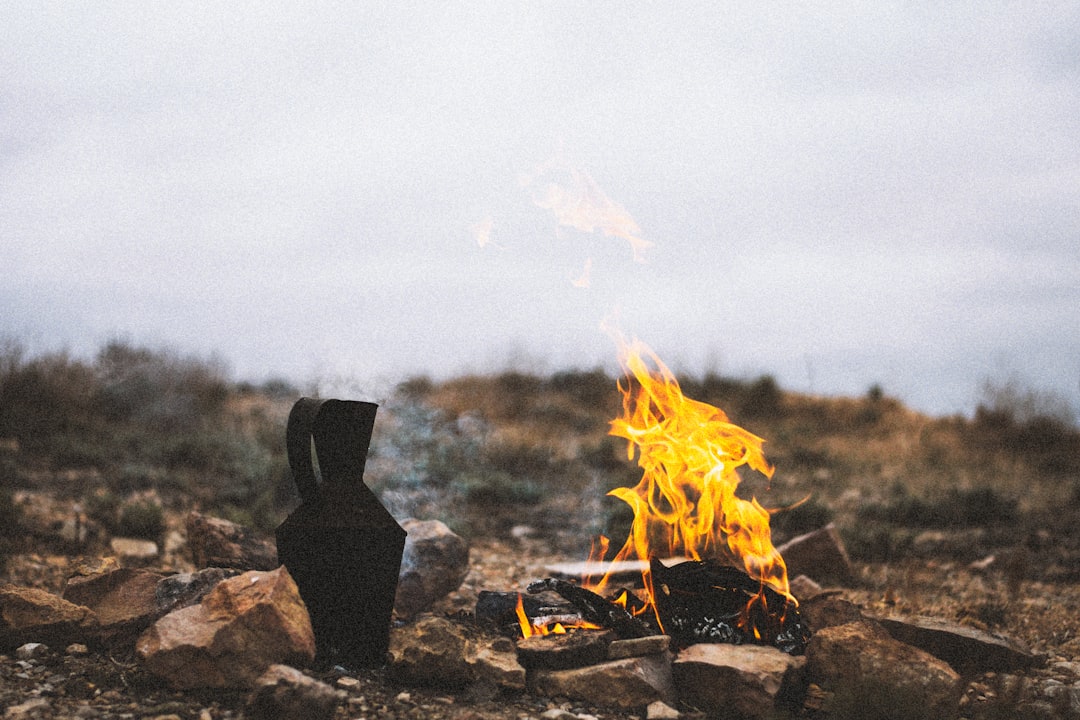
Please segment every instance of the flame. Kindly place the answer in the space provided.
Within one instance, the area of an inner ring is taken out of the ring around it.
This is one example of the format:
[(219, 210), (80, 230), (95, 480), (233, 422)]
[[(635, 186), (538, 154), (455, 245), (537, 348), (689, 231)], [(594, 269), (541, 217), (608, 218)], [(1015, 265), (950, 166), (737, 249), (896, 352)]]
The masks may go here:
[[(694, 560), (719, 559), (744, 569), (750, 576), (792, 600), (784, 561), (770, 540), (769, 512), (754, 499), (746, 501), (734, 494), (740, 481), (738, 467), (747, 466), (771, 479), (774, 469), (763, 456), (762, 439), (731, 423), (722, 410), (685, 396), (673, 374), (657, 355), (639, 341), (628, 344), (621, 340), (621, 359), (627, 377), (618, 385), (623, 396), (623, 414), (611, 422), (610, 434), (628, 440), (628, 459), (635, 458), (644, 473), (635, 488), (616, 488), (608, 494), (627, 502), (635, 515), (629, 536), (614, 561), (681, 556)], [(649, 611), (656, 612), (650, 572), (643, 571)], [(744, 618), (749, 618), (756, 603), (764, 609), (763, 591), (748, 601)], [(603, 541), (590, 553), (590, 561), (603, 561), (607, 548)], [(595, 592), (603, 593), (610, 579), (606, 576), (595, 583), (585, 580)]]

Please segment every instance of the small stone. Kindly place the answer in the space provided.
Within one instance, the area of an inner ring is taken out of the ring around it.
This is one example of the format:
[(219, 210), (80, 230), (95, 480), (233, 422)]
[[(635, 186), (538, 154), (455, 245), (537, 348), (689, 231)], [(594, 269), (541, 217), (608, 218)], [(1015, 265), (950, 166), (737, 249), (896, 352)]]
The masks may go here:
[(402, 557), (394, 607), (397, 614), (403, 617), (410, 617), (428, 609), (438, 600), (458, 589), (469, 571), (469, 547), (467, 542), (439, 520), (422, 521), (410, 518), (402, 521), (401, 526), (407, 533)]
[(211, 567), (270, 571), (279, 566), (275, 544), (268, 539), (257, 537), (252, 530), (224, 519), (206, 516), (194, 511), (187, 516), (186, 527), (188, 542), (196, 567), (200, 569)]
[(411, 694), (405, 691), (401, 691), (395, 698), (396, 702), (407, 703), (411, 703)]
[(810, 599), (819, 595), (823, 592), (823, 587), (811, 578), (804, 574), (801, 574), (794, 577), (790, 582), (789, 587), (790, 591), (798, 600), (802, 601)]
[(28, 700), (17, 705), (9, 706), (4, 713), (4, 720), (28, 720), (32, 718), (49, 716), (50, 705), (48, 699), (41, 697), (36, 697)]
[(339, 698), (339, 693), (330, 686), (307, 675), (295, 668), (280, 663), (269, 667), (255, 682), (255, 689), (249, 698), (243, 715), (251, 720), (328, 720), (333, 717)]
[(1080, 662), (1070, 661), (1060, 661), (1052, 664), (1051, 669), (1060, 674), (1075, 678), (1080, 678)]
[(851, 602), (831, 593), (823, 593), (806, 600), (800, 604), (799, 611), (802, 618), (808, 627), (815, 632), (830, 627), (855, 622), (873, 622), (867, 620), (858, 607)]
[(158, 556), (159, 552), (158, 545), (153, 541), (134, 538), (115, 537), (110, 540), (110, 550), (122, 559), (120, 560), (134, 563), (140, 563), (152, 560)]
[(22, 645), (15, 650), (15, 657), (24, 661), (38, 660), (47, 656), (49, 652), (49, 648), (45, 644), (34, 642), (30, 642)]
[(834, 524), (830, 523), (821, 529), (794, 538), (776, 549), (784, 559), (789, 575), (793, 577), (803, 573), (823, 581), (845, 583), (850, 582), (854, 576), (852, 566), (846, 549)]
[(335, 684), (338, 688), (351, 691), (360, 687), (360, 681), (354, 677), (341, 677), (336, 680)]
[(577, 716), (567, 710), (560, 708), (552, 708), (543, 712), (540, 717), (544, 720), (578, 720)]
[(681, 716), (680, 711), (661, 701), (656, 701), (647, 706), (646, 715), (647, 720), (678, 720)]
[(86, 644), (78, 643), (72, 643), (65, 648), (65, 654), (75, 657), (82, 657), (89, 654), (89, 649)]

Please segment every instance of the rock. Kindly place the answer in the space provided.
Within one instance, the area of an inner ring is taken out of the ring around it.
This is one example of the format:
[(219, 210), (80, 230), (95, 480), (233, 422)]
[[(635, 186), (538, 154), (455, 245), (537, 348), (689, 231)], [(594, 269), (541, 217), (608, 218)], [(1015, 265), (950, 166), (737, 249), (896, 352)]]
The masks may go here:
[(4, 720), (29, 720), (30, 718), (49, 717), (52, 715), (49, 702), (46, 698), (39, 697), (33, 698), (16, 705), (9, 706), (4, 713)]
[(113, 553), (120, 558), (122, 563), (131, 564), (139, 564), (148, 562), (156, 558), (159, 552), (157, 543), (148, 540), (133, 538), (115, 537), (110, 540), (110, 548)]
[(469, 546), (465, 540), (453, 532), (443, 523), (436, 520), (424, 521), (406, 518), (400, 525), (407, 533), (402, 557), (394, 609), (401, 617), (409, 617), (429, 609), (433, 603), (460, 587), (469, 570)]
[(65, 648), (65, 654), (75, 657), (84, 657), (89, 654), (89, 650), (88, 646), (82, 643), (72, 643)]
[(534, 694), (552, 697), (561, 696), (601, 706), (625, 708), (645, 707), (656, 701), (672, 701), (675, 695), (670, 658), (668, 653), (616, 660), (579, 668), (563, 670), (533, 670), (528, 675), (529, 690)]
[(790, 590), (797, 600), (802, 601), (810, 599), (819, 595), (823, 592), (823, 587), (814, 580), (806, 575), (800, 574), (791, 579), (789, 585)]
[(646, 637), (620, 640), (613, 641), (608, 647), (608, 654), (607, 659), (611, 660), (648, 655), (667, 652), (670, 648), (671, 642), (670, 636), (664, 635), (655, 635)]
[(609, 647), (615, 635), (613, 631), (595, 631), (588, 630), (572, 632), (564, 635), (534, 636), (517, 640), (517, 654), (520, 664), (526, 668), (565, 669), (597, 663), (608, 659)]
[(830, 593), (826, 593), (814, 597), (800, 603), (799, 611), (802, 618), (811, 631), (816, 631), (829, 627), (855, 622), (863, 622), (867, 620), (859, 608), (849, 601)]
[(65, 600), (91, 608), (97, 616), (99, 624), (99, 636), (102, 641), (112, 645), (129, 644), (161, 614), (155, 595), (156, 587), (163, 577), (160, 573), (142, 569), (118, 568), (95, 575), (77, 575), (68, 579), (62, 595)]
[(823, 528), (791, 539), (777, 549), (783, 558), (787, 567), (789, 576), (804, 574), (819, 581), (849, 583), (854, 577), (850, 560), (835, 525), (831, 523)]
[(646, 712), (646, 720), (678, 720), (681, 715), (678, 710), (661, 701), (656, 701), (648, 705)]
[(96, 632), (98, 620), (95, 614), (90, 608), (72, 603), (44, 590), (6, 584), (0, 587), (0, 651), (12, 649), (29, 642), (40, 642), (61, 648), (73, 642), (84, 642)]
[(815, 632), (808, 645), (806, 656), (806, 680), (834, 693), (829, 707), (836, 717), (885, 715), (902, 706), (911, 716), (930, 719), (951, 718), (956, 715), (962, 690), (962, 679), (948, 664), (924, 651), (894, 639), (877, 624), (855, 622), (825, 628)]
[(401, 682), (459, 690), (479, 684), (491, 685), (503, 691), (519, 692), (525, 689), (525, 669), (519, 664), (513, 642), (503, 637), (489, 637), (477, 635), (473, 630), (446, 618), (422, 615), (413, 622), (391, 629), (389, 646), (390, 660), (390, 673)]
[(161, 618), (141, 635), (136, 644), (136, 654), (148, 671), (168, 681), (174, 688), (185, 689), (204, 687), (249, 687), (272, 664), (308, 664), (315, 658), (315, 642), (310, 620), (295, 583), (285, 568), (268, 572), (250, 571), (222, 581), (211, 590), (200, 604), (175, 610)]
[(682, 650), (671, 664), (674, 682), (680, 699), (708, 711), (748, 718), (773, 718), (782, 689), (789, 691), (800, 684), (799, 674), (806, 661), (804, 657), (792, 656), (773, 647), (760, 645), (696, 644)]
[(244, 717), (253, 720), (328, 720), (333, 717), (335, 709), (344, 696), (327, 684), (317, 680), (290, 666), (274, 664), (255, 680), (255, 687), (246, 704)]
[(1019, 641), (1003, 636), (935, 618), (925, 617), (893, 617), (876, 619), (894, 638), (919, 648), (948, 663), (957, 671), (965, 675), (971, 675), (987, 672), (1012, 672), (1043, 665), (1046, 657), (1033, 653)]
[(34, 660), (41, 659), (47, 656), (50, 652), (48, 646), (42, 643), (33, 642), (26, 643), (18, 647), (15, 651), (15, 657), (20, 660)]
[(268, 571), (279, 567), (276, 545), (268, 539), (257, 537), (254, 532), (242, 526), (224, 519), (205, 516), (193, 511), (187, 516), (186, 529), (194, 564), (200, 569), (212, 567)]
[(160, 613), (164, 614), (180, 608), (196, 604), (220, 582), (230, 577), (234, 577), (242, 572), (241, 570), (211, 567), (191, 573), (180, 573), (164, 577), (159, 581), (155, 589), (155, 599)]

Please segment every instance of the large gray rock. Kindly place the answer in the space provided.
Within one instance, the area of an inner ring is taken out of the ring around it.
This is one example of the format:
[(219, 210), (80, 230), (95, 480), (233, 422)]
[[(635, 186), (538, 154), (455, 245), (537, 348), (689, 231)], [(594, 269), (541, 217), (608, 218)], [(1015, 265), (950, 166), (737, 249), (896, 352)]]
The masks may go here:
[(437, 601), (460, 587), (469, 570), (469, 548), (467, 542), (438, 520), (425, 521), (407, 518), (400, 525), (407, 533), (401, 564), (395, 601), (395, 611), (399, 616), (408, 617), (427, 610)]
[(290, 666), (277, 664), (270, 666), (255, 682), (255, 688), (249, 697), (244, 712), (244, 717), (250, 720), (330, 720), (344, 695), (327, 684), (317, 680)]
[(793, 691), (801, 685), (801, 670), (806, 662), (805, 657), (793, 656), (770, 646), (719, 644), (697, 644), (680, 651), (672, 666), (674, 682), (680, 699), (710, 712), (746, 718), (768, 718), (774, 716), (778, 699), (783, 691)]
[(309, 617), (296, 585), (285, 568), (267, 572), (251, 571), (218, 583), (201, 603), (174, 611), (161, 618), (141, 635), (136, 644), (137, 656), (148, 671), (164, 679), (176, 688), (248, 688), (270, 666), (278, 663), (303, 665), (312, 662), (315, 654), (315, 640)]

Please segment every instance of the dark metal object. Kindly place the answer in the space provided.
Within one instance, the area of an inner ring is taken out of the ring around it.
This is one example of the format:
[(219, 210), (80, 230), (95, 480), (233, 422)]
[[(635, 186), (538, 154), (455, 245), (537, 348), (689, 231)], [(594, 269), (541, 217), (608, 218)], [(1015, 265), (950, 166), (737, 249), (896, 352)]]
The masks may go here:
[(363, 481), (363, 473), (378, 405), (372, 403), (304, 398), (296, 402), (289, 416), (286, 441), (290, 466), (303, 503), (276, 530), (278, 557), (295, 580), (309, 612), (316, 638), (317, 662), (320, 666), (376, 667), (385, 663), (389, 640), (389, 629), (406, 534)]

